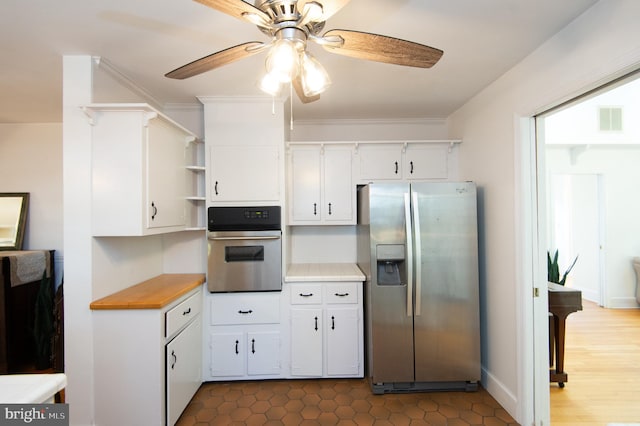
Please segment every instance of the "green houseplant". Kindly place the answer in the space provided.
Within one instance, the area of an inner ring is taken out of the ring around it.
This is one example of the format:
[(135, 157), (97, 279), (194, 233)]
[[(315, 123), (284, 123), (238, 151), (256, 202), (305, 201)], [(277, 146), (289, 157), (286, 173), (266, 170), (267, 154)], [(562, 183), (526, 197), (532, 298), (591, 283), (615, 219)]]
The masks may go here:
[(560, 276), (558, 260), (558, 250), (556, 250), (552, 259), (549, 251), (547, 251), (548, 269), (548, 281), (551, 282), (556, 283), (560, 285), (564, 285), (567, 277), (569, 273), (577, 262), (578, 256), (576, 256), (574, 260), (569, 267), (563, 274), (561, 278)]

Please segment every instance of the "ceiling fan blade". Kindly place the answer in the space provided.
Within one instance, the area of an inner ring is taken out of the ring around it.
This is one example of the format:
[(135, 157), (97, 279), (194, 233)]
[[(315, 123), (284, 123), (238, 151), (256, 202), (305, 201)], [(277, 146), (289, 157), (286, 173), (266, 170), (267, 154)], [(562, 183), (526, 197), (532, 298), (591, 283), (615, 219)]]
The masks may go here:
[(197, 2), (216, 10), (229, 15), (255, 24), (257, 21), (246, 17), (252, 15), (256, 16), (258, 21), (267, 23), (270, 22), (270, 17), (261, 10), (242, 0), (195, 0)]
[(262, 51), (264, 47), (269, 45), (263, 43), (254, 41), (245, 43), (222, 50), (194, 61), (165, 74), (166, 77), (177, 79), (184, 79), (212, 70), (219, 67), (253, 55)]
[(320, 95), (319, 94), (314, 96), (309, 97), (304, 94), (304, 91), (302, 87), (302, 84), (300, 75), (298, 75), (292, 82), (293, 85), (297, 95), (303, 104), (311, 103), (320, 99)]
[(321, 4), (323, 9), (322, 18), (317, 20), (318, 22), (325, 21), (336, 13), (348, 3), (351, 1), (349, 0), (298, 0), (298, 10), (304, 10), (304, 4), (309, 3), (315, 2)]
[(330, 52), (361, 59), (413, 67), (430, 68), (442, 57), (444, 51), (417, 43), (386, 36), (356, 31), (335, 29), (328, 31), (323, 35), (322, 39), (333, 39), (340, 38), (345, 42), (341, 44), (331, 43), (323, 44), (324, 48)]

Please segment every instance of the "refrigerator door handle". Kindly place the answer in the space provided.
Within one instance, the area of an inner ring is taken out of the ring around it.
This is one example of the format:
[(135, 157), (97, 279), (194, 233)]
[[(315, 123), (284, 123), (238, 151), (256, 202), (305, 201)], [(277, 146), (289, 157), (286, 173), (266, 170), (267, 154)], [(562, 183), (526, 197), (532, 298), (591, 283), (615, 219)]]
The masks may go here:
[(411, 206), (409, 193), (404, 193), (405, 215), (406, 236), (407, 252), (407, 316), (413, 316), (413, 311), (412, 295), (413, 293), (413, 244), (411, 220)]
[(415, 273), (416, 299), (415, 315), (420, 317), (421, 313), (421, 266), (422, 262), (421, 237), (418, 197), (416, 192), (412, 192), (414, 228), (415, 232), (415, 253), (416, 269)]

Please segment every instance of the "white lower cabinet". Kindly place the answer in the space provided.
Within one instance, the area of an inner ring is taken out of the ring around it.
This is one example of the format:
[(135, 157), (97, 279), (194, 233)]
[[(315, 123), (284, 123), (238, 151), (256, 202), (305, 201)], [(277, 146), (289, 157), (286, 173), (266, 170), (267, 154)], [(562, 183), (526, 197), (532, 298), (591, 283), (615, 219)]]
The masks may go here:
[(290, 296), (290, 322), (291, 376), (296, 377), (363, 377), (363, 335), (362, 282), (337, 282), (335, 283), (285, 283), (285, 290)]
[(137, 309), (117, 308), (93, 310), (95, 385), (95, 424), (131, 426), (146, 425), (174, 425), (202, 382), (202, 289), (198, 287), (164, 307), (156, 309), (144, 308)]
[(282, 377), (282, 368), (284, 351), (281, 331), (280, 304), (281, 292), (264, 293), (211, 294), (207, 295), (210, 321), (208, 328), (209, 345), (205, 348), (206, 363), (205, 370), (205, 380), (213, 381), (222, 380), (244, 380)]
[(167, 401), (167, 425), (174, 425), (201, 384), (202, 380), (201, 369), (201, 351), (197, 350), (201, 344), (202, 329), (201, 321), (194, 321), (172, 340), (166, 347), (166, 359), (165, 364), (167, 381), (166, 385)]
[(211, 333), (210, 337), (211, 355), (211, 372), (213, 376), (220, 377), (245, 376), (276, 375), (280, 373), (280, 332), (276, 331), (269, 332), (247, 332), (225, 333)]

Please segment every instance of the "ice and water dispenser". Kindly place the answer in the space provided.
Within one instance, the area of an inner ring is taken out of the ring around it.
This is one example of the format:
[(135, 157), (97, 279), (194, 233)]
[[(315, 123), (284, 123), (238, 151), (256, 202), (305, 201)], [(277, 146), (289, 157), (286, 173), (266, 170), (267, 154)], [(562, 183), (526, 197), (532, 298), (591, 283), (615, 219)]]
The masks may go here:
[(377, 284), (383, 286), (400, 286), (406, 284), (405, 249), (405, 244), (378, 244), (376, 247), (377, 273)]

